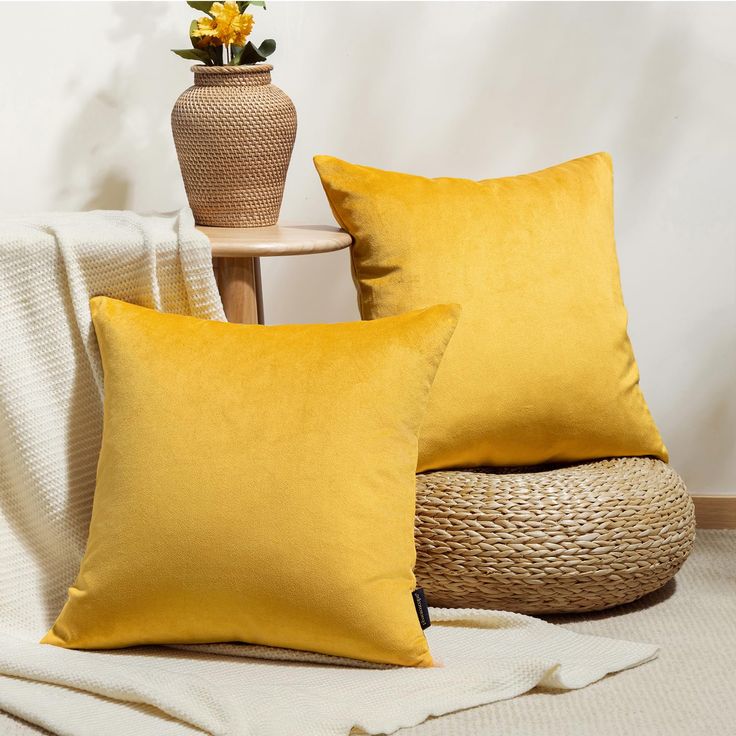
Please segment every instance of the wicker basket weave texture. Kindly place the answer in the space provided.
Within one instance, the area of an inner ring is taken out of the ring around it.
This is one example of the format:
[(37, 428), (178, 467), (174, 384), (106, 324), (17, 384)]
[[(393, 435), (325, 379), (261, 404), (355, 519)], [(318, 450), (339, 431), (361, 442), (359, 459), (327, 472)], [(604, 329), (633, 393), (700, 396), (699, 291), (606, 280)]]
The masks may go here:
[(525, 613), (548, 613), (598, 610), (629, 602), (661, 587), (678, 571), (692, 549), (695, 531), (694, 506), (682, 480), (667, 464), (652, 458), (618, 458), (555, 468), (518, 469), (482, 469), (434, 472), (417, 475), (416, 566), (417, 584), (423, 587), (432, 606), (498, 608)]
[(195, 84), (183, 92), (174, 105), (171, 121), (173, 134), (188, 200), (197, 224), (228, 227), (255, 227), (273, 225), (277, 222), (297, 127), (296, 111), (290, 98), (271, 82), (271, 65), (230, 66), (193, 66)]

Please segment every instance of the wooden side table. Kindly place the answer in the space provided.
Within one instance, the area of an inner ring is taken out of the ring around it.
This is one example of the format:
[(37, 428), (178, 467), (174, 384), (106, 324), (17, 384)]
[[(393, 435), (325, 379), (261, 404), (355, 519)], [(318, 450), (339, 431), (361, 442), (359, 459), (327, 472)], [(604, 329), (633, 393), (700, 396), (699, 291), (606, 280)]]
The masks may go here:
[(212, 246), (213, 267), (218, 287), (228, 321), (248, 324), (263, 323), (263, 312), (259, 258), (266, 256), (298, 255), (336, 251), (350, 246), (352, 242), (350, 235), (338, 228), (325, 226), (288, 226), (277, 225), (263, 228), (227, 228), (198, 226), (199, 230), (209, 238)]

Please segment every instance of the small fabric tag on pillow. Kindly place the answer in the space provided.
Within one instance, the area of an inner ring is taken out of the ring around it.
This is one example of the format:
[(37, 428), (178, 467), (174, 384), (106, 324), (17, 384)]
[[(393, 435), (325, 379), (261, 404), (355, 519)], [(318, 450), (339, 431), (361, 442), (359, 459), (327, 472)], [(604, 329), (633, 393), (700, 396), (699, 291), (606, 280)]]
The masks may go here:
[(425, 595), (423, 588), (418, 588), (413, 591), (412, 595), (419, 622), (422, 630), (427, 629), (431, 624), (429, 612)]

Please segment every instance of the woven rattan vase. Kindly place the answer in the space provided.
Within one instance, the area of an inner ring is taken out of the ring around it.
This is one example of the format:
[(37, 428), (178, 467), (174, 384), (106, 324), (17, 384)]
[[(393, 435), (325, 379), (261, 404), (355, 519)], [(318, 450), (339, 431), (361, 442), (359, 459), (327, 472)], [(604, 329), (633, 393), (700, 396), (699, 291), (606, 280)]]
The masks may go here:
[(237, 66), (194, 66), (194, 84), (177, 99), (172, 112), (172, 130), (188, 200), (197, 224), (228, 227), (253, 227), (273, 225), (277, 221), (297, 126), (296, 111), (290, 98), (271, 82), (272, 65), (261, 64)]
[(651, 458), (620, 458), (554, 468), (500, 470), (484, 469), (433, 472), (417, 475), (416, 582), (425, 589), (430, 605), (498, 609), (527, 613), (554, 613), (599, 610), (629, 602), (658, 589), (674, 576), (691, 551), (695, 533), (694, 506), (682, 480), (670, 466)]

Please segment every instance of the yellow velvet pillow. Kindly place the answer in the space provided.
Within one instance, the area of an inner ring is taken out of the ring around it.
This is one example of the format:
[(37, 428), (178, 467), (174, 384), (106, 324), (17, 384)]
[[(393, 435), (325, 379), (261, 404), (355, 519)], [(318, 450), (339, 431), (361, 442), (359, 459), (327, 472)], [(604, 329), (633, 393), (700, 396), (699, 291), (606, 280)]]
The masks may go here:
[(104, 368), (105, 391), (103, 436), (87, 550), (66, 604), (42, 642), (70, 648), (112, 648), (148, 644), (237, 641), (299, 649), (397, 665), (430, 666), (432, 661), (413, 600), (415, 474), (418, 430), (425, 413), (431, 383), (457, 319), (458, 306), (438, 306), (386, 320), (331, 325), (261, 326), (227, 324), (162, 313), (98, 296), (90, 303)]
[(640, 391), (638, 371), (627, 333), (627, 315), (622, 299), (613, 230), (612, 164), (608, 154), (599, 153), (528, 175), (479, 181), (446, 178), (430, 179), (355, 165), (323, 155), (314, 160), (336, 219), (353, 236), (352, 263), (363, 319), (383, 318), (436, 303), (453, 302), (462, 305), (462, 317), (433, 385), (427, 416), (420, 433), (419, 470), (447, 467), (521, 465), (616, 456), (652, 455), (667, 460), (667, 453)]

